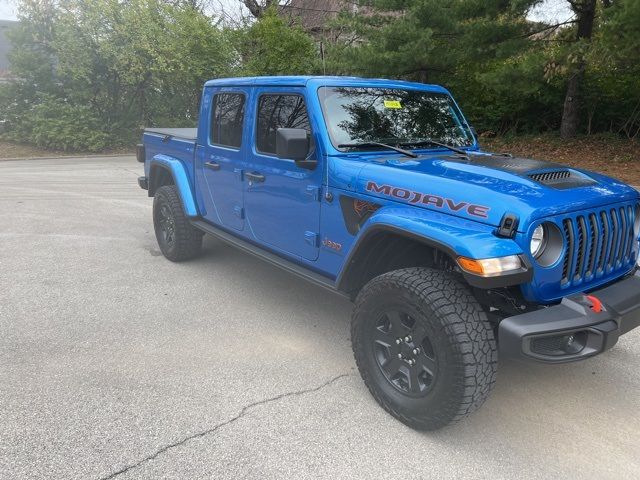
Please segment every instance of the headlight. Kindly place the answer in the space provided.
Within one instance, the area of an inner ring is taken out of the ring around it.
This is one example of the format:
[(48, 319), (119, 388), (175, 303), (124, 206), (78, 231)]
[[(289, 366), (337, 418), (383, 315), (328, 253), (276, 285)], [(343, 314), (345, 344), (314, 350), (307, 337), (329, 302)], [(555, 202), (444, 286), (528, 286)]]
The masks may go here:
[(465, 257), (458, 257), (457, 261), (460, 267), (465, 271), (486, 277), (495, 276), (521, 269), (523, 266), (519, 256), (517, 255), (512, 255), (508, 256), (483, 259), (472, 259)]
[(545, 242), (545, 229), (542, 224), (536, 227), (532, 235), (530, 243), (530, 249), (531, 253), (534, 258), (538, 258), (542, 252), (544, 248)]
[(559, 261), (563, 252), (564, 244), (563, 236), (558, 226), (552, 222), (545, 222), (535, 228), (532, 234), (530, 242), (530, 250), (537, 263), (543, 267), (550, 267)]

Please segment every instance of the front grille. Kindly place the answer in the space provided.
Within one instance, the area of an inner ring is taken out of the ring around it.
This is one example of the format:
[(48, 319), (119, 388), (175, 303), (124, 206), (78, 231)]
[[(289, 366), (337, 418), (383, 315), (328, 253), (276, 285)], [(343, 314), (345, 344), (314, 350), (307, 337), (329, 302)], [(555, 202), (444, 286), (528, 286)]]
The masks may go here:
[(635, 260), (635, 243), (634, 226), (635, 210), (640, 208), (637, 204), (611, 207), (562, 219), (562, 229), (566, 246), (563, 262), (562, 281), (563, 285), (577, 284), (589, 281), (629, 267)]

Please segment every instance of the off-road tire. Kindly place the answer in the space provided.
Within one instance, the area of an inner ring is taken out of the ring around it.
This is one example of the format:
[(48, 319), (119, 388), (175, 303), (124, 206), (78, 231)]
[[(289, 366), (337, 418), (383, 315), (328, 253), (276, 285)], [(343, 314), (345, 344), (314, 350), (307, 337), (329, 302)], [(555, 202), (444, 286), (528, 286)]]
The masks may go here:
[[(203, 232), (192, 226), (185, 215), (179, 193), (174, 185), (165, 185), (156, 190), (153, 205), (153, 214), (154, 228), (159, 247), (164, 256), (171, 261), (179, 262), (191, 259), (198, 255), (201, 251)], [(166, 227), (167, 223), (163, 224), (164, 219), (170, 224), (172, 234), (171, 238), (167, 238)]]
[[(352, 318), (351, 331), (352, 346), (357, 365), (365, 384), (377, 402), (389, 413), (410, 427), (421, 430), (434, 430), (460, 420), (480, 407), (487, 398), (495, 382), (497, 371), (497, 346), (493, 331), (485, 313), (467, 288), (454, 274), (427, 268), (407, 268), (379, 275), (362, 288), (356, 299)], [(420, 397), (412, 397), (400, 391), (385, 374), (377, 358), (378, 344), (369, 341), (374, 333), (366, 334), (375, 328), (380, 329), (377, 319), (384, 310), (400, 306), (405, 306), (409, 320), (414, 317), (414, 325), (419, 325), (430, 335), (429, 340), (433, 347), (438, 375), (434, 375), (430, 389)]]

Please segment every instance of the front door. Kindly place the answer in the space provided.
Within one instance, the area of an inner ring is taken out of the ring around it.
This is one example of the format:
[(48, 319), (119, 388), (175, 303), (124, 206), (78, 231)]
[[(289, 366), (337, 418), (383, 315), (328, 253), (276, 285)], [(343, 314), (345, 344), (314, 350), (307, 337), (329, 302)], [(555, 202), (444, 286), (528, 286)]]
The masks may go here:
[[(319, 164), (313, 171), (299, 168), (293, 160), (281, 159), (276, 156), (276, 132), (278, 128), (305, 128), (312, 139), (310, 122), (302, 89), (288, 88), (257, 91), (253, 100), (255, 107), (253, 115), (256, 123), (245, 167), (245, 204), (248, 226), (256, 240), (289, 254), (312, 260), (317, 259), (319, 246), (320, 198), (321, 191), (322, 169)], [(312, 145), (308, 159), (316, 159), (316, 151)]]
[(196, 175), (204, 207), (204, 218), (213, 223), (238, 230), (244, 230), (244, 214), (241, 164), (245, 155), (245, 148), (243, 144), (243, 136), (247, 98), (246, 93), (240, 90), (230, 89), (215, 90), (212, 97), (210, 128), (208, 139), (203, 145), (198, 147)]

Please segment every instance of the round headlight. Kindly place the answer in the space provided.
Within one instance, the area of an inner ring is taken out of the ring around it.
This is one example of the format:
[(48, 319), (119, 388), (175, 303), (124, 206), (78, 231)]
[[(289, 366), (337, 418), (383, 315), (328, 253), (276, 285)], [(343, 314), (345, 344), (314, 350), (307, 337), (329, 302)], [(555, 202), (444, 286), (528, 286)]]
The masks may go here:
[(533, 257), (536, 258), (542, 253), (545, 241), (545, 230), (543, 225), (538, 225), (540, 226), (536, 227), (532, 235), (530, 243), (530, 250)]

